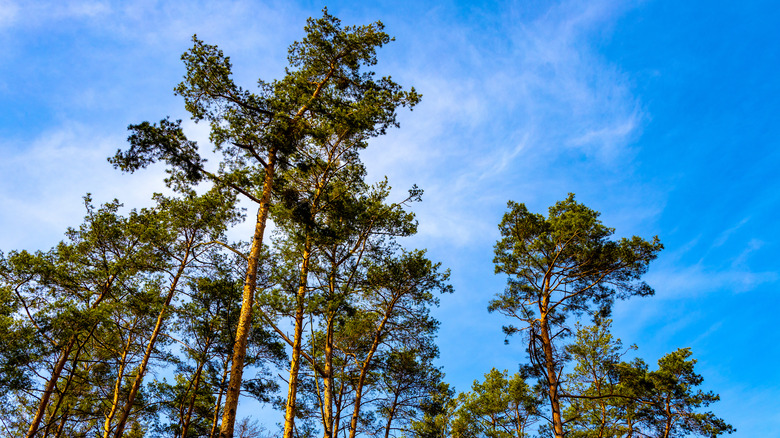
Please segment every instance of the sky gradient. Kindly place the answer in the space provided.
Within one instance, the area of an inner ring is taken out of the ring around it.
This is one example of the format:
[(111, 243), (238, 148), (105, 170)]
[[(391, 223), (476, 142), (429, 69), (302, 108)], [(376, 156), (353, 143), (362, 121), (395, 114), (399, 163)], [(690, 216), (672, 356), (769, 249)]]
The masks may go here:
[[(510, 198), (540, 213), (572, 191), (621, 236), (659, 237), (666, 247), (645, 277), (657, 296), (617, 303), (613, 332), (650, 364), (676, 348), (691, 347), (706, 388), (722, 395), (712, 410), (737, 428), (737, 437), (775, 436), (780, 428), (780, 350), (776, 312), (780, 305), (780, 146), (780, 9), (771, 1), (543, 1), (464, 2), (377, 1), (370, 4), (344, 1), (328, 2), (328, 11), (350, 25), (381, 20), (396, 41), (381, 50), (376, 70), (423, 94), (421, 105), (400, 115), (401, 127), (374, 141), (363, 155), (372, 181), (387, 176), (399, 197), (414, 183), (425, 190), (423, 203), (415, 205), (421, 233), (405, 242), (408, 247), (428, 248), (430, 257), (451, 269), (455, 294), (441, 299), (440, 361), (449, 381), (462, 392), (492, 367), (513, 371), (526, 359), (519, 339), (503, 346), (502, 316), (486, 313), (487, 302), (505, 286), (505, 278), (493, 274), (493, 246), (498, 237), (497, 226)], [(209, 44), (216, 44), (233, 60), (236, 83), (250, 89), (259, 77), (267, 81), (283, 76), (287, 46), (302, 35), (306, 17), (317, 17), (325, 3), (314, 1), (157, 2), (0, 0), (0, 197), (0, 250), (50, 248), (60, 240), (67, 226), (78, 226), (85, 211), (80, 197), (90, 191), (98, 204), (117, 198), (130, 208), (150, 205), (151, 192), (162, 190), (163, 168), (158, 166), (129, 176), (112, 169), (106, 158), (125, 145), (128, 124), (170, 116), (183, 119), (187, 135), (206, 145), (208, 128), (191, 122), (173, 88), (185, 74), (180, 58), (194, 34)], [(241, 226), (230, 235), (244, 239), (252, 234)]]

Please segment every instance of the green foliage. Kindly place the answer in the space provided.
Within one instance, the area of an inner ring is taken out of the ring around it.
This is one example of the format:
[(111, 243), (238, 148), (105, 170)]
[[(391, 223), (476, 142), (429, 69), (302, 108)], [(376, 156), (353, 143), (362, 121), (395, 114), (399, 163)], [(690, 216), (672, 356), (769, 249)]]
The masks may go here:
[(570, 396), (565, 414), (571, 437), (624, 437), (631, 429), (631, 424), (634, 419), (634, 403), (631, 397), (631, 393), (621, 382), (618, 365), (622, 357), (635, 346), (624, 349), (620, 339), (614, 339), (609, 331), (611, 324), (611, 320), (602, 320), (592, 326), (577, 326), (574, 343), (566, 347), (575, 364), (573, 370), (567, 375), (565, 388), (566, 394)]
[(569, 435), (575, 437), (593, 437), (655, 436), (669, 438), (691, 435), (712, 437), (733, 432), (734, 428), (710, 412), (700, 411), (720, 398), (715, 394), (697, 389), (703, 382), (703, 377), (694, 371), (695, 359), (690, 359), (691, 353), (689, 348), (679, 349), (661, 358), (656, 371), (650, 371), (643, 360), (635, 359), (630, 362), (621, 361), (624, 353), (619, 339), (615, 340), (609, 332), (610, 320), (591, 327), (578, 327), (576, 342), (567, 348), (575, 360), (575, 367), (567, 377), (566, 389), (569, 400), (567, 411)]
[(177, 187), (196, 184), (205, 179), (228, 186), (259, 202), (266, 171), (273, 171), (269, 153), (277, 155), (283, 167), (307, 158), (298, 156), (300, 150), (336, 135), (349, 138), (352, 143), (363, 149), (366, 138), (384, 134), (388, 127), (396, 125), (396, 108), (417, 105), (421, 96), (413, 90), (405, 91), (388, 77), (378, 79), (362, 68), (376, 64), (376, 49), (391, 41), (379, 22), (364, 26), (342, 26), (339, 20), (324, 11), (322, 18), (308, 20), (304, 39), (291, 45), (288, 57), (290, 64), (283, 79), (267, 82), (259, 79), (257, 92), (253, 93), (236, 85), (232, 78), (232, 64), (219, 48), (193, 37), (193, 47), (182, 56), (187, 71), (184, 81), (175, 88), (176, 93), (184, 98), (185, 106), (195, 121), (208, 121), (211, 128), (210, 139), (221, 154), (221, 162), (216, 170), (208, 171), (196, 143), (187, 139), (181, 128), (181, 123), (163, 119), (158, 125), (147, 122), (130, 126), (129, 150), (117, 152), (110, 160), (116, 168), (132, 172), (161, 159), (168, 164), (171, 176), (167, 181)]
[(690, 348), (682, 348), (663, 356), (658, 362), (658, 369), (654, 371), (647, 371), (647, 366), (639, 358), (630, 364), (622, 363), (618, 367), (621, 375), (621, 383), (637, 401), (637, 406), (633, 409), (637, 424), (635, 428), (646, 434), (652, 433), (665, 437), (680, 437), (690, 435), (713, 437), (726, 433), (736, 432), (734, 428), (711, 412), (699, 412), (704, 408), (719, 400), (719, 396), (711, 392), (704, 392), (698, 388), (703, 382), (703, 377), (694, 371), (695, 359), (689, 359), (692, 354)]
[(505, 369), (502, 373), (494, 368), (486, 374), (483, 382), (475, 381), (472, 386), (472, 392), (459, 394), (458, 400), (460, 404), (452, 423), (452, 435), (456, 437), (521, 438), (530, 436), (530, 426), (538, 421), (539, 409), (541, 402), (538, 397), (525, 381), (526, 377), (522, 373), (517, 373), (510, 377)]
[(411, 423), (412, 429), (411, 436), (419, 438), (444, 438), (450, 436), (451, 422), (451, 417), (456, 405), (455, 392), (446, 382), (438, 382), (428, 393), (424, 399), (420, 402), (421, 419)]
[[(663, 247), (656, 237), (651, 243), (635, 236), (630, 239), (610, 240), (614, 230), (603, 225), (599, 219), (599, 213), (575, 201), (571, 193), (567, 199), (550, 207), (548, 217), (528, 212), (524, 204), (508, 202), (509, 209), (499, 226), (502, 238), (495, 244), (496, 273), (504, 273), (510, 276), (506, 291), (491, 302), (489, 309), (529, 322), (539, 317), (539, 310), (534, 310), (535, 304), (547, 297), (550, 303), (546, 310), (548, 319), (558, 326), (563, 325), (568, 315), (590, 312), (595, 316), (608, 316), (615, 298), (627, 298), (634, 295), (645, 296), (652, 295), (653, 291), (646, 283), (638, 280), (646, 271), (649, 264)], [(507, 334), (514, 334), (521, 329), (510, 325), (505, 328)]]
[(615, 299), (651, 295), (654, 291), (640, 279), (649, 264), (663, 247), (656, 237), (651, 243), (636, 236), (629, 239), (610, 240), (614, 230), (600, 223), (598, 212), (576, 202), (572, 193), (567, 198), (550, 207), (548, 217), (529, 212), (523, 203), (508, 202), (509, 211), (498, 226), (502, 237), (495, 245), (496, 273), (508, 274), (508, 288), (489, 303), (488, 311), (495, 311), (517, 320), (521, 325), (506, 325), (503, 329), (507, 337), (522, 331), (526, 333), (528, 344), (527, 350), (533, 371), (541, 378), (550, 402), (553, 433), (558, 438), (564, 436), (564, 423), (561, 410), (560, 378), (568, 358), (562, 343), (571, 331), (567, 318), (587, 314), (597, 320), (609, 315)]

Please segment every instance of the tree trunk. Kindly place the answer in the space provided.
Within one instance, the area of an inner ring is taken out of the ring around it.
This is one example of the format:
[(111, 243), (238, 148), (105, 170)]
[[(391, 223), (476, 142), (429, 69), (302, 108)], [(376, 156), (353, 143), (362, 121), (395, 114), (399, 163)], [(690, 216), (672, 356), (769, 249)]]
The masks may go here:
[(541, 324), (541, 335), (543, 346), (545, 356), (548, 388), (547, 388), (552, 410), (552, 415), (553, 431), (556, 438), (563, 438), (564, 434), (558, 390), (559, 383), (555, 366), (549, 329), (546, 319), (543, 316)]
[(55, 436), (54, 438), (59, 438), (61, 437), (64, 430), (65, 424), (66, 424), (69, 411), (67, 408), (63, 413), (56, 431)]
[(188, 408), (187, 413), (184, 419), (182, 429), (182, 433), (181, 437), (186, 438), (190, 423), (192, 414), (198, 391), (203, 367), (205, 364), (205, 360), (199, 364), (196, 372), (194, 382), (191, 389), (192, 394)]
[(142, 360), (138, 367), (136, 375), (126, 400), (125, 405), (119, 418), (114, 436), (116, 438), (121, 438), (123, 434), (126, 423), (132, 410), (133, 404), (144, 378), (150, 358), (159, 335), (162, 330), (167, 310), (174, 295), (180, 279), (183, 274), (191, 254), (191, 246), (192, 242), (188, 241), (188, 246), (181, 263), (172, 281), (163, 306), (158, 315), (154, 329), (148, 343)]
[[(73, 334), (69, 340), (68, 343), (61, 353), (50, 378), (43, 393), (37, 409), (27, 433), (26, 438), (32, 438), (37, 432), (51, 396), (56, 386), (56, 383), (59, 378), (72, 349), (77, 341), (77, 335)], [(102, 301), (113, 283), (115, 276), (111, 275), (103, 286), (101, 293), (96, 300), (89, 308), (95, 309)], [(96, 323), (90, 332), (89, 338), (97, 326)]]
[(333, 315), (329, 315), (326, 332), (324, 367), (325, 376), (323, 376), (324, 380), (323, 415), (324, 438), (334, 438), (333, 423), (333, 368), (332, 364), (333, 346)]
[(385, 434), (384, 438), (389, 438), (392, 423), (396, 410), (398, 402), (399, 392), (395, 392), (394, 397), (393, 403), (391, 405), (390, 412), (389, 410), (388, 418), (385, 429)]
[(132, 336), (128, 333), (128, 340), (125, 347), (121, 355), (121, 361), (117, 376), (116, 382), (115, 384), (111, 407), (106, 417), (103, 429), (104, 429), (103, 438), (107, 438), (110, 436), (111, 424), (118, 409), (119, 403), (119, 398), (123, 379), (124, 381), (124, 372), (127, 364), (126, 360), (131, 344)]
[[(333, 324), (335, 315), (333, 310), (329, 309), (327, 316), (326, 333), (324, 351), (324, 373), (323, 378), (324, 382), (323, 413), (324, 438), (334, 438), (335, 434), (333, 430), (333, 392), (334, 388), (333, 369)], [(335, 293), (335, 279), (333, 273), (329, 277), (329, 291), (332, 298)]]
[[(79, 345), (79, 347), (73, 355), (71, 362), (71, 368), (64, 385), (59, 392), (59, 396), (55, 405), (49, 414), (49, 419), (45, 422), (44, 438), (48, 438), (52, 425), (57, 421), (56, 416), (69, 389), (77, 370), (78, 359), (83, 348), (86, 342)], [(66, 413), (62, 414), (61, 418), (65, 417)], [(61, 420), (59, 424), (64, 424)]]
[(213, 418), (212, 425), (208, 438), (214, 438), (217, 432), (219, 423), (219, 415), (225, 384), (227, 381), (230, 362), (232, 360), (228, 356), (224, 362), (223, 373), (219, 388), (219, 391), (215, 405)]
[(255, 229), (249, 255), (246, 276), (243, 291), (242, 303), (233, 351), (230, 375), (220, 433), (220, 438), (232, 438), (233, 434), (246, 354), (248, 337), (251, 326), (253, 302), (257, 284), (257, 273), (260, 256), (262, 252), (263, 237), (270, 205), (276, 159), (276, 148), (271, 148), (268, 153), (261, 203), (258, 209)]
[(353, 413), (350, 424), (350, 438), (355, 438), (358, 420), (362, 402), (362, 392), (365, 381), (373, 356), (377, 350), (384, 332), (384, 328), (393, 310), (396, 301), (394, 298), (389, 304), (388, 308), (377, 330), (371, 346), (367, 354), (366, 359), (361, 368), (361, 372), (355, 390), (355, 397)]
[(547, 313), (549, 309), (550, 291), (550, 280), (549, 275), (544, 278), (544, 288), (543, 299), (539, 302), (540, 310), (540, 333), (545, 360), (546, 376), (548, 385), (547, 390), (551, 405), (553, 430), (555, 438), (564, 438), (563, 424), (558, 391), (559, 384), (553, 351), (552, 342), (547, 319)]
[(288, 395), (286, 404), (285, 419), (284, 438), (292, 438), (294, 429), (295, 409), (298, 381), (298, 375), (300, 366), (303, 331), (303, 325), (306, 289), (308, 280), (309, 262), (311, 254), (311, 239), (307, 236), (304, 247), (299, 283), (296, 299), (296, 308), (294, 334), (289, 381)]

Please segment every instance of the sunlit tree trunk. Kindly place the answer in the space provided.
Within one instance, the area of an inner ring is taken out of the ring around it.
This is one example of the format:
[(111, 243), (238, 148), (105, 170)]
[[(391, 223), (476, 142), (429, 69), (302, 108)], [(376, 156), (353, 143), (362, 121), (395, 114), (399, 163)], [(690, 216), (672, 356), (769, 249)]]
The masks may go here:
[(172, 280), (165, 300), (157, 318), (154, 329), (149, 340), (143, 357), (136, 371), (136, 374), (127, 397), (125, 401), (125, 405), (118, 420), (114, 437), (121, 438), (128, 419), (132, 410), (135, 399), (139, 391), (157, 340), (162, 330), (165, 321), (166, 315), (172, 299), (175, 294), (179, 282), (188, 264), (192, 249), (191, 247), (193, 242), (191, 240), (187, 242), (187, 248), (176, 273)]
[(381, 321), (377, 329), (371, 346), (362, 365), (359, 377), (355, 389), (355, 395), (353, 412), (350, 424), (350, 438), (355, 438), (357, 431), (357, 424), (361, 408), (363, 391), (367, 375), (370, 368), (373, 357), (378, 348), (383, 335), (385, 326), (390, 317), (396, 300), (392, 300), (389, 304)]
[(544, 291), (542, 300), (540, 302), (540, 333), (545, 362), (548, 396), (550, 400), (552, 412), (552, 421), (553, 431), (556, 438), (564, 438), (563, 423), (560, 404), (558, 371), (555, 366), (551, 335), (547, 318), (549, 309), (550, 299), (550, 279), (548, 274), (544, 280)]
[(296, 311), (294, 319), (294, 332), (288, 388), (288, 395), (286, 404), (285, 417), (284, 438), (292, 438), (294, 430), (295, 406), (297, 393), (299, 369), (300, 369), (305, 302), (308, 279), (309, 265), (311, 254), (311, 239), (307, 236), (303, 251), (298, 290), (296, 294)]
[[(39, 429), (41, 421), (47, 409), (51, 396), (72, 351), (77, 342), (77, 334), (73, 334), (70, 338), (67, 344), (63, 349), (60, 354), (57, 362), (56, 362), (38, 405), (37, 409), (27, 433), (26, 438), (33, 438)], [(101, 303), (113, 283), (115, 276), (111, 275), (101, 289), (101, 293), (90, 307), (94, 310)], [(97, 324), (95, 324), (89, 334), (88, 339), (97, 327)]]
[(202, 371), (206, 361), (204, 360), (200, 362), (195, 374), (195, 375), (191, 390), (191, 396), (190, 401), (186, 415), (183, 422), (182, 429), (182, 433), (181, 437), (186, 438), (189, 427), (191, 422), (191, 418), (197, 396), (197, 391), (198, 391), (201, 379)]
[(111, 428), (111, 424), (118, 409), (120, 394), (124, 377), (124, 373), (127, 363), (127, 356), (131, 346), (132, 336), (128, 335), (128, 339), (124, 349), (121, 354), (121, 359), (120, 366), (118, 370), (115, 384), (113, 394), (111, 407), (104, 422), (103, 431), (104, 429), (103, 437), (106, 438), (110, 437)]
[(257, 285), (257, 273), (262, 250), (264, 231), (266, 226), (271, 198), (276, 160), (276, 149), (272, 148), (268, 153), (265, 171), (265, 176), (261, 201), (258, 210), (254, 233), (248, 258), (246, 277), (244, 282), (242, 303), (233, 351), (230, 375), (220, 433), (220, 438), (232, 438), (233, 434), (246, 354), (248, 337), (251, 327), (253, 303)]
[(220, 382), (219, 388), (219, 392), (215, 403), (213, 419), (212, 420), (212, 426), (209, 434), (209, 438), (214, 438), (218, 432), (219, 420), (220, 416), (219, 415), (222, 405), (222, 396), (223, 398), (225, 384), (228, 380), (228, 374), (230, 367), (230, 355), (225, 360), (223, 370), (222, 378)]

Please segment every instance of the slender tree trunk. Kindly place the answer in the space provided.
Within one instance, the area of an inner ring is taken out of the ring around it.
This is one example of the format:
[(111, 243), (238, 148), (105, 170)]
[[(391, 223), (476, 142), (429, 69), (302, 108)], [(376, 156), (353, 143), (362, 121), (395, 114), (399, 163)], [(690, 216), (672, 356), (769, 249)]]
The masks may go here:
[(223, 373), (221, 381), (219, 387), (219, 391), (215, 405), (213, 419), (212, 423), (212, 427), (208, 436), (210, 438), (214, 438), (217, 434), (219, 422), (219, 413), (221, 409), (222, 399), (224, 392), (225, 383), (226, 383), (228, 379), (228, 375), (229, 367), (231, 361), (229, 355), (224, 362)]
[(249, 255), (246, 276), (243, 291), (242, 303), (233, 351), (231, 369), (220, 433), (220, 438), (232, 438), (233, 434), (246, 354), (248, 337), (251, 326), (253, 303), (257, 282), (257, 271), (262, 250), (263, 238), (269, 211), (276, 159), (276, 148), (271, 148), (268, 154), (261, 203), (258, 209), (255, 229)]
[(394, 397), (393, 404), (392, 402), (385, 429), (385, 438), (389, 438), (392, 423), (396, 411), (399, 393), (395, 391)]
[[(57, 421), (56, 416), (63, 402), (75, 375), (81, 350), (85, 344), (81, 344), (73, 355), (74, 356), (71, 362), (71, 368), (64, 385), (61, 390), (57, 391), (59, 395), (53, 409), (50, 411), (48, 420), (45, 423), (44, 438), (48, 438), (52, 425)], [(57, 389), (55, 385), (55, 390)], [(65, 414), (63, 413), (63, 418)]]
[[(333, 423), (333, 386), (334, 382), (333, 375), (333, 324), (335, 315), (333, 311), (329, 310), (327, 314), (326, 333), (324, 351), (324, 373), (323, 380), (324, 382), (323, 413), (324, 438), (334, 438)], [(335, 282), (334, 275), (331, 274), (329, 280), (329, 289), (331, 296), (334, 296), (335, 290)]]
[(129, 351), (132, 337), (128, 334), (128, 340), (125, 347), (121, 355), (121, 363), (119, 368), (114, 390), (111, 407), (109, 412), (106, 417), (103, 429), (104, 429), (103, 438), (108, 438), (110, 435), (112, 421), (118, 409), (120, 393), (124, 376), (124, 372), (126, 365), (126, 360), (128, 352)]
[(665, 410), (666, 418), (664, 430), (663, 434), (663, 438), (667, 438), (671, 435), (671, 431), (673, 422), (673, 417), (671, 412), (670, 403), (670, 396), (667, 396), (665, 404)]
[(516, 438), (523, 438), (524, 432), (524, 419), (521, 415), (519, 409), (519, 405), (515, 404), (514, 408), (515, 414), (515, 428)]
[(350, 438), (355, 438), (357, 430), (357, 424), (362, 402), (362, 392), (371, 362), (373, 356), (377, 350), (384, 332), (384, 327), (389, 319), (397, 299), (393, 299), (389, 304), (388, 308), (377, 330), (371, 346), (367, 354), (366, 359), (361, 368), (361, 370), (355, 390), (355, 396), (354, 407), (350, 425)]
[(197, 369), (191, 391), (192, 393), (186, 416), (185, 416), (182, 428), (182, 433), (181, 437), (186, 438), (189, 427), (190, 426), (191, 418), (198, 391), (201, 378), (202, 371), (205, 361), (202, 361), (199, 365)]
[(288, 383), (289, 387), (285, 413), (285, 425), (283, 438), (292, 438), (294, 430), (295, 409), (298, 381), (298, 375), (300, 367), (304, 317), (305, 297), (308, 280), (309, 263), (311, 254), (311, 239), (307, 236), (304, 246), (299, 283), (296, 299), (296, 308), (294, 334), (289, 380)]
[(558, 392), (559, 384), (552, 346), (552, 342), (547, 319), (547, 314), (550, 296), (549, 285), (549, 275), (544, 279), (544, 297), (540, 304), (540, 332), (545, 360), (547, 383), (547, 390), (551, 405), (553, 431), (556, 438), (564, 438), (563, 423), (560, 405), (560, 400)]
[[(43, 393), (37, 409), (27, 433), (26, 438), (30, 438), (34, 437), (38, 430), (42, 419), (58, 380), (73, 348), (77, 341), (77, 335), (72, 335), (64, 349), (62, 350)], [(100, 294), (96, 300), (89, 308), (95, 309), (102, 301), (113, 283), (115, 276), (111, 275), (104, 285)], [(95, 324), (90, 332), (90, 337), (97, 326)]]
[(556, 438), (563, 438), (564, 434), (563, 430), (563, 426), (558, 389), (559, 384), (557, 374), (555, 367), (549, 328), (544, 316), (541, 325), (541, 334), (546, 362), (547, 381), (548, 385), (547, 390), (551, 405), (552, 411), (552, 415), (553, 431)]
[(333, 348), (332, 344), (333, 336), (333, 318), (330, 314), (327, 324), (326, 333), (324, 368), (325, 373), (324, 378), (323, 416), (324, 438), (334, 438), (333, 423), (333, 371), (332, 362)]
[(192, 241), (187, 241), (187, 249), (179, 267), (172, 281), (165, 301), (158, 315), (156, 322), (155, 327), (149, 340), (142, 360), (138, 367), (136, 375), (125, 402), (125, 405), (118, 420), (114, 437), (121, 438), (125, 427), (133, 406), (134, 401), (140, 389), (151, 356), (158, 337), (162, 330), (168, 308), (177, 288), (178, 283), (186, 268), (191, 252)]
[(52, 371), (52, 373), (43, 393), (37, 409), (27, 433), (26, 438), (32, 438), (37, 432), (52, 394), (70, 353), (75, 343), (75, 335), (69, 341), (65, 348), (61, 352), (59, 357)]
[(345, 383), (342, 378), (340, 385), (337, 397), (334, 404), (335, 410), (333, 422), (333, 429), (334, 437), (338, 436), (338, 434), (340, 427), (341, 414), (342, 412), (344, 395), (345, 387)]
[(63, 413), (57, 428), (54, 438), (59, 438), (61, 437), (64, 430), (65, 424), (66, 424), (69, 411), (67, 408)]

